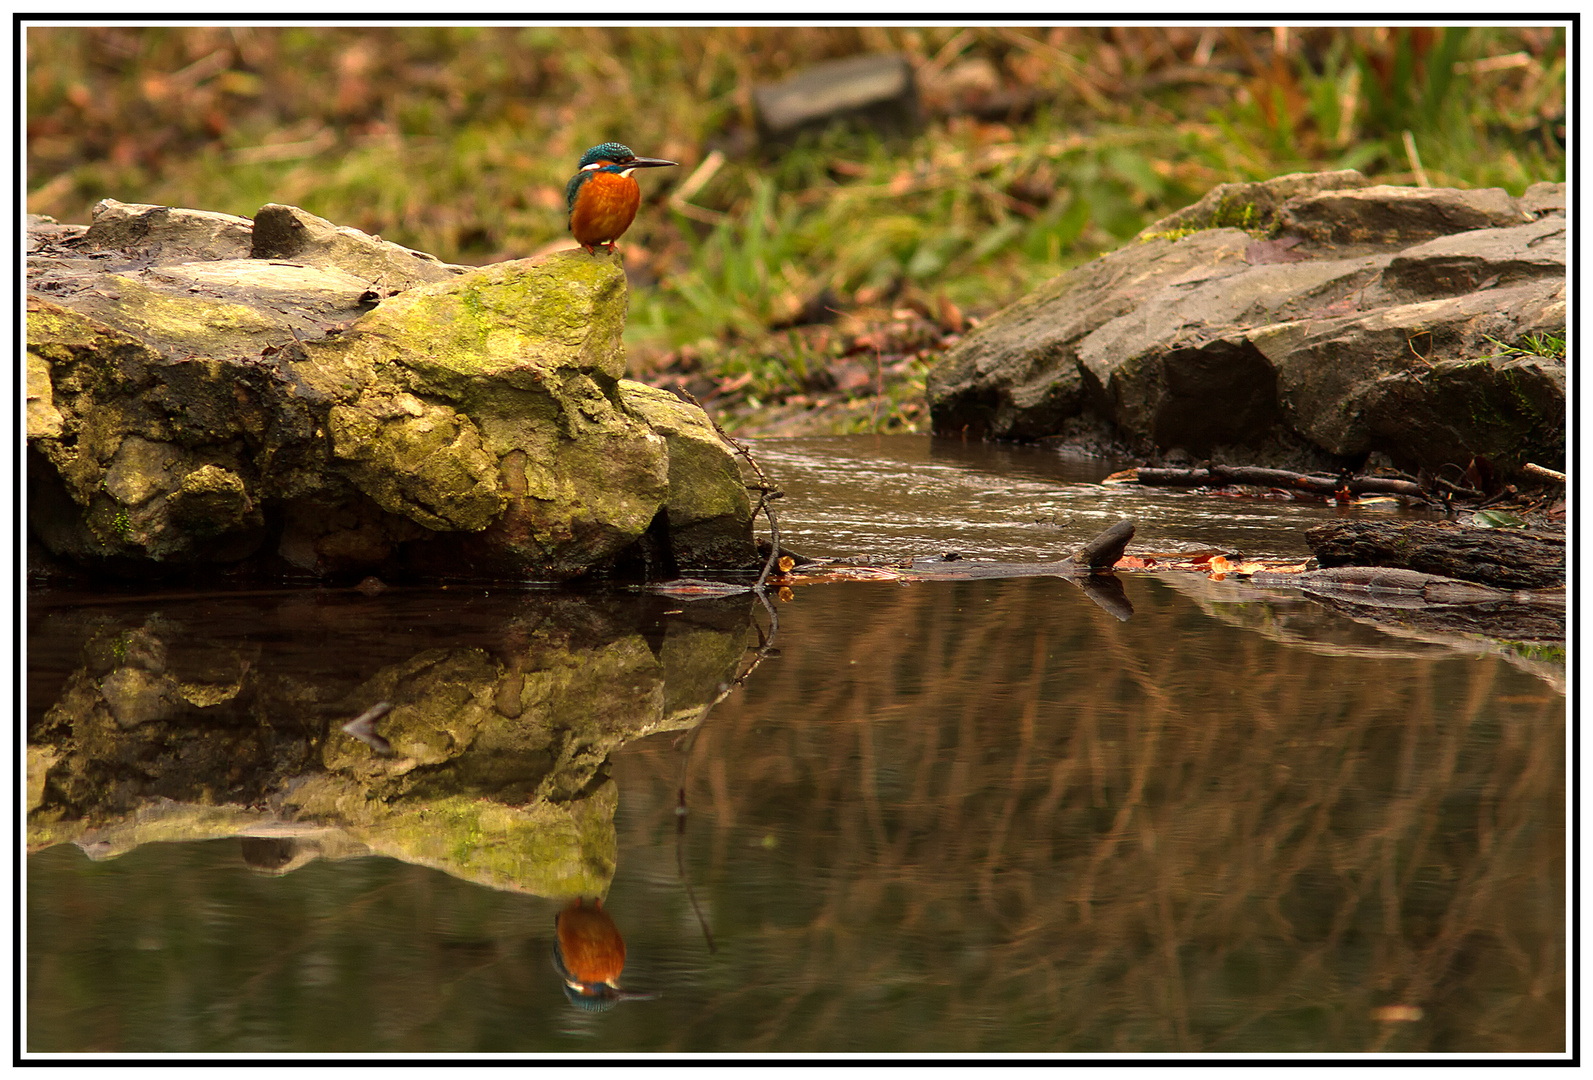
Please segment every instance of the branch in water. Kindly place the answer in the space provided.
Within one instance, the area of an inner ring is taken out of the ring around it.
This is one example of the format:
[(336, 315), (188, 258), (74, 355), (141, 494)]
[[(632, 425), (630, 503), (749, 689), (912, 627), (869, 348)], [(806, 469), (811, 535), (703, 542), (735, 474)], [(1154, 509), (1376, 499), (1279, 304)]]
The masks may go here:
[(758, 485), (748, 485), (749, 489), (761, 492), (758, 503), (753, 510), (754, 517), (761, 509), (769, 524), (771, 536), (771, 549), (770, 554), (754, 586), (755, 591), (762, 591), (780, 555), (780, 542), (778, 525), (770, 502), (784, 496), (771, 482), (746, 445), (729, 435), (694, 395), (682, 388), (676, 388), (675, 392), (683, 399), (701, 409), (720, 438), (750, 465), (758, 481)]

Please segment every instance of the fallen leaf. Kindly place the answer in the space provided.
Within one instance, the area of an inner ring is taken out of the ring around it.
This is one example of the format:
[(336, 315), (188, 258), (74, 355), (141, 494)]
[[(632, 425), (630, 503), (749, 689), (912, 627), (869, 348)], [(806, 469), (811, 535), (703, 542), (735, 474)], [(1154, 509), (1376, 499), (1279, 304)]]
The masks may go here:
[(1213, 557), (1226, 554), (1222, 549), (1197, 549), (1188, 551), (1154, 552), (1142, 552), (1140, 558), (1154, 559), (1177, 564), (1186, 564), (1191, 565), (1200, 564)]
[(1520, 528), (1526, 525), (1525, 520), (1507, 511), (1499, 510), (1480, 510), (1473, 515), (1472, 524), (1477, 527), (1484, 528)]
[(960, 334), (965, 330), (967, 325), (966, 320), (959, 308), (942, 291), (937, 296), (937, 323), (939, 328), (943, 333)]
[(1464, 475), (1464, 482), (1471, 488), (1492, 494), (1497, 490), (1495, 470), (1492, 461), (1485, 457), (1478, 456), (1473, 458)]
[(750, 591), (748, 586), (735, 583), (683, 578), (648, 586), (647, 591), (668, 597), (683, 600), (739, 594)]

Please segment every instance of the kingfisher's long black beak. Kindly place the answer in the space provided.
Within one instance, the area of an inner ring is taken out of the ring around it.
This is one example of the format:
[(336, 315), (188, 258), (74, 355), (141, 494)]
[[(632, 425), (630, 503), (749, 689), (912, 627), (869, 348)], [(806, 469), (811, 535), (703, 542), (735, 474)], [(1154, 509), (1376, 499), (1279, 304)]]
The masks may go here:
[(629, 168), (634, 167), (650, 167), (675, 166), (680, 163), (666, 160), (641, 157), (637, 157), (624, 163), (625, 167)]

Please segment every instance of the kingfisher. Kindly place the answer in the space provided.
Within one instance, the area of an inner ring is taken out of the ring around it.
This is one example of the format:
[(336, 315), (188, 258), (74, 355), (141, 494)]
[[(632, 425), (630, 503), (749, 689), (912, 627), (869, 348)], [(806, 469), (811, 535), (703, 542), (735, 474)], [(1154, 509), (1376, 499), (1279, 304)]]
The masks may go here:
[(576, 240), (592, 255), (598, 246), (606, 245), (610, 252), (614, 251), (614, 242), (631, 226), (640, 203), (640, 187), (631, 175), (635, 169), (678, 165), (678, 163), (661, 159), (637, 157), (628, 146), (615, 142), (609, 142), (591, 148), (582, 155), (577, 174), (569, 180), (566, 191), (569, 227)]
[(658, 994), (621, 989), (617, 984), (625, 959), (625, 945), (616, 925), (597, 899), (577, 898), (556, 916), (554, 966), (564, 981), (567, 1000), (586, 1011), (606, 1011), (622, 999), (654, 999)]

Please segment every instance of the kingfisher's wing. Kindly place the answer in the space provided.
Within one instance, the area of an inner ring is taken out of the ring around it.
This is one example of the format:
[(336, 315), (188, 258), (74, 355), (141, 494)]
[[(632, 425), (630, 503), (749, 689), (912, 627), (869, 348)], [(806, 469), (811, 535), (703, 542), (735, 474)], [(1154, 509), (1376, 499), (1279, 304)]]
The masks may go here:
[(584, 182), (590, 179), (593, 173), (589, 171), (582, 171), (573, 176), (569, 181), (566, 188), (566, 196), (567, 212), (572, 214), (579, 189)]

